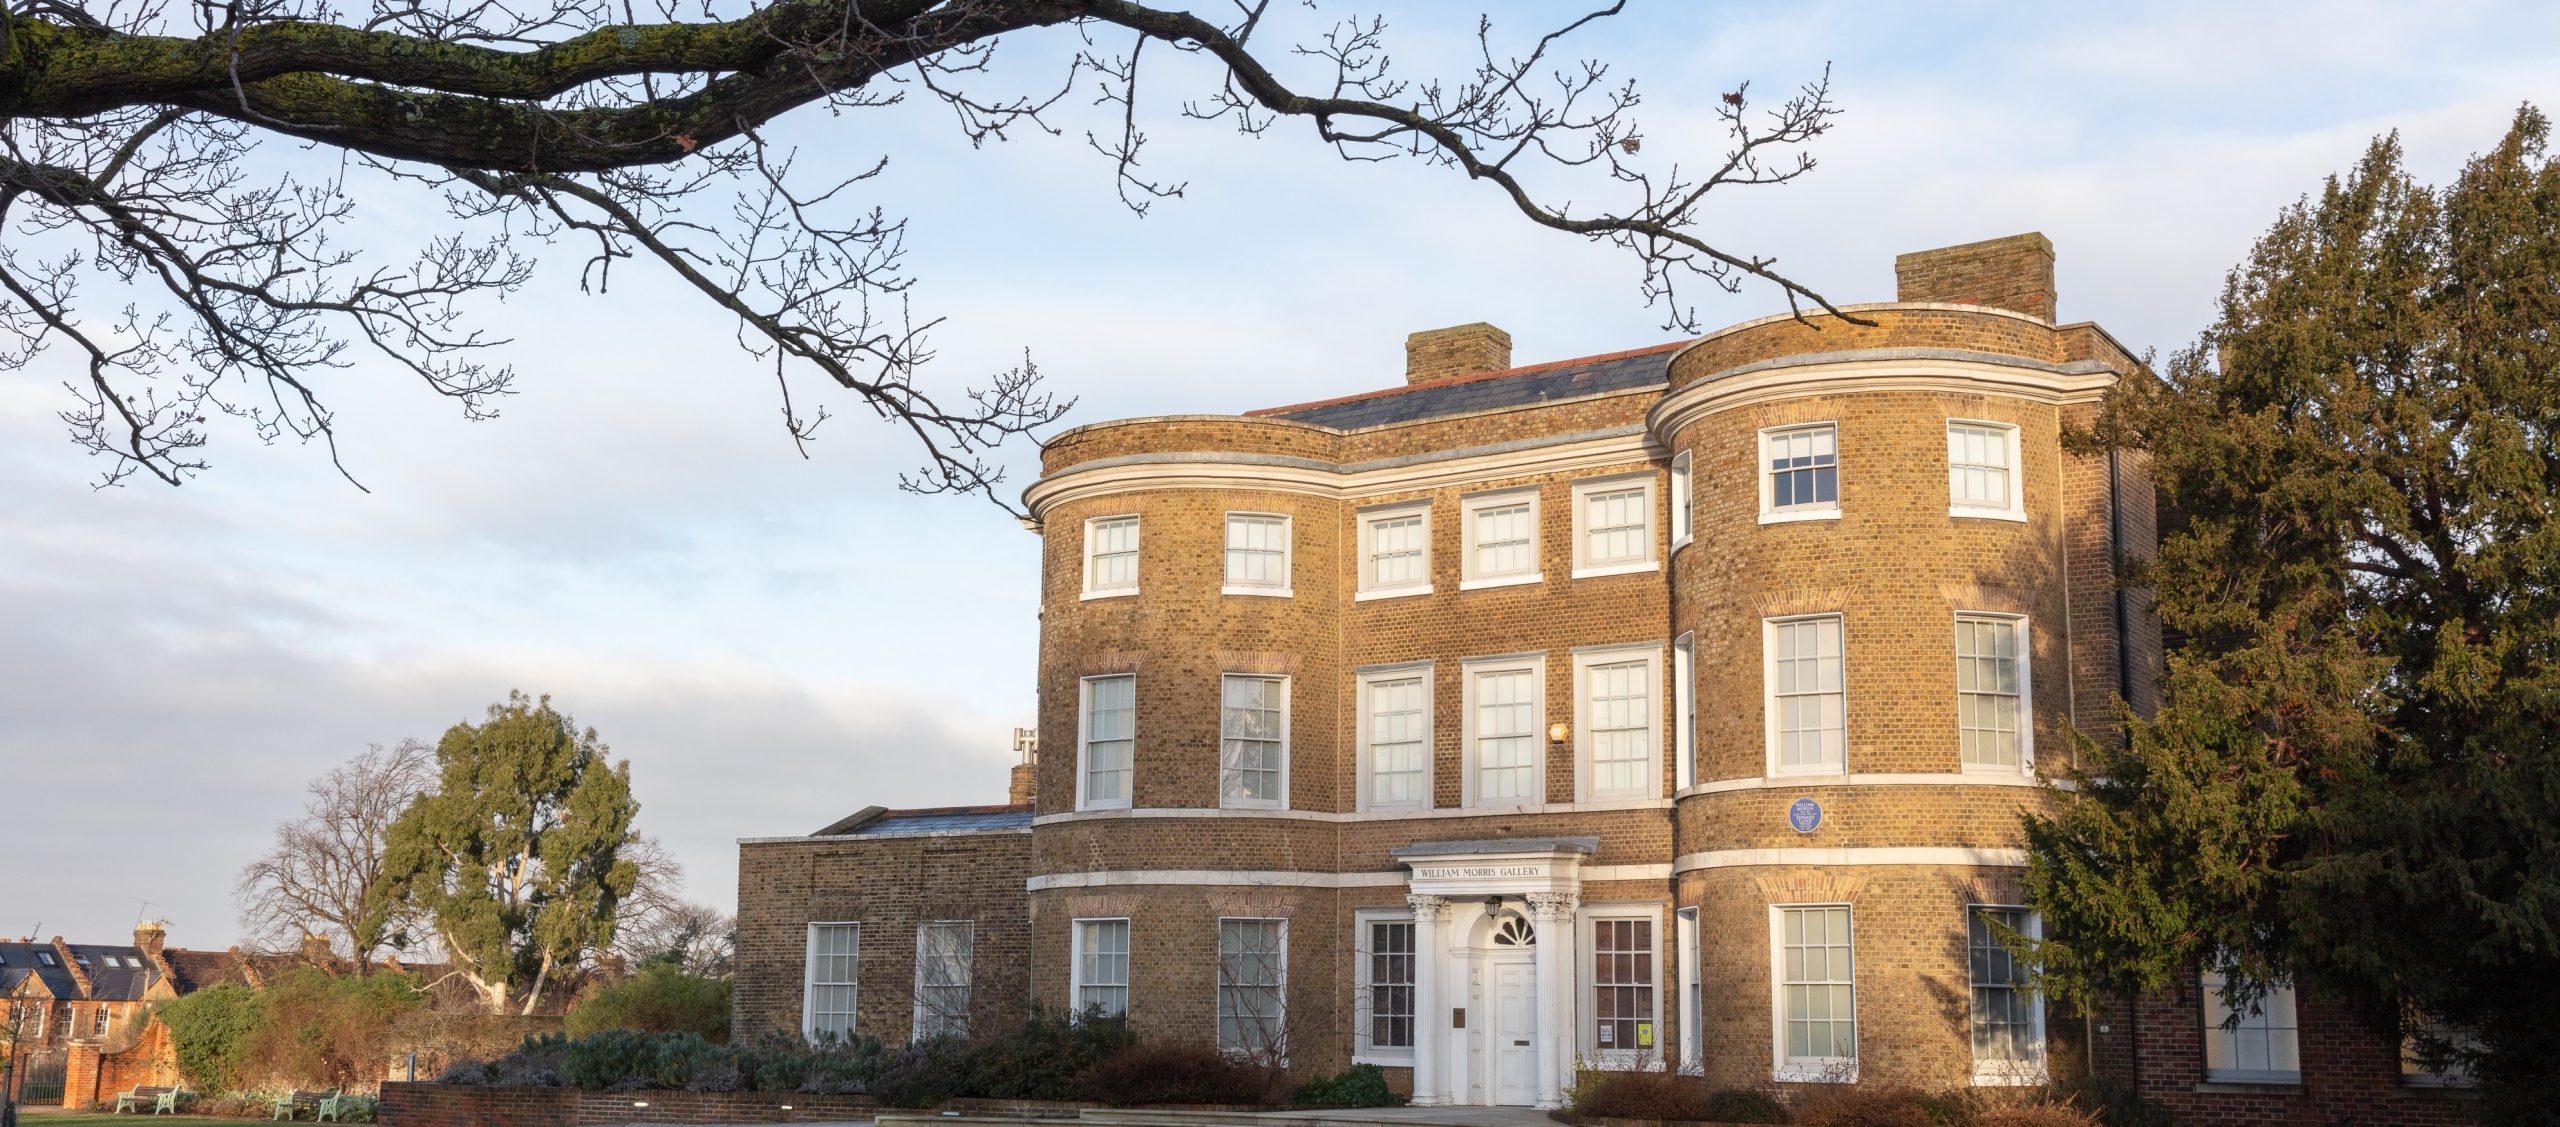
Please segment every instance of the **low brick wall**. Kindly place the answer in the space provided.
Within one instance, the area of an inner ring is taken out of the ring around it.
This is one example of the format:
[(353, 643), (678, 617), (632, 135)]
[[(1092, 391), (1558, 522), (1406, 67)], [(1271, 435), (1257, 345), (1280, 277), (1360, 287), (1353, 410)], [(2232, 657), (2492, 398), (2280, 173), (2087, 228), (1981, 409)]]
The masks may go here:
[(618, 1127), (629, 1124), (732, 1124), (836, 1121), (871, 1118), (878, 1109), (870, 1097), (760, 1092), (714, 1093), (679, 1091), (589, 1091), (566, 1088), (503, 1087), (387, 1082), (382, 1085), (379, 1118), (384, 1127)]

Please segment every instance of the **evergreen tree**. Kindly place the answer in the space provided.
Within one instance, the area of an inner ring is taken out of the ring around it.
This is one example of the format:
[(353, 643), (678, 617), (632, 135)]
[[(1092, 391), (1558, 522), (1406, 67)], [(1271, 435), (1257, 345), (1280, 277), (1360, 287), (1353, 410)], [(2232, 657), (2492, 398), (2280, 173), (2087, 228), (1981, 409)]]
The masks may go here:
[(2081, 788), (2052, 821), (2030, 820), (2032, 894), (2054, 937), (2039, 953), (2058, 993), (2160, 989), (2202, 964), (2256, 984), (2283, 981), (2350, 1003), (2377, 1032), (2415, 1039), (2425, 1056), (2469, 1070), (2507, 1122), (2553, 1122), (2560, 1111), (2560, 880), (2560, 326), (2560, 167), (2547, 154), (2548, 121), (2528, 105), (2495, 150), (2474, 158), (2449, 188), (2420, 185), (2403, 170), (2397, 138), (2378, 139), (2354, 171), (2286, 210), (2225, 284), (2218, 321), (2156, 381), (2128, 382), (2083, 445), (2137, 450), (2149, 458), (2168, 515), (2158, 555), (2141, 571), (2174, 638), (2160, 711), (2131, 725), (2126, 748), (2091, 748)]
[(416, 799), (386, 833), (383, 872), (376, 895), (420, 909), (431, 920), (457, 973), (472, 983), (493, 1012), (505, 1012), (521, 993), (521, 1012), (530, 1013), (552, 975), (574, 968), (612, 942), (618, 907), (638, 882), (638, 867), (625, 852), (636, 840), (628, 763), (607, 763), (608, 749), (592, 728), (582, 732), (544, 696), (537, 701), (516, 690), (480, 724), (458, 724), (444, 734), (437, 750), (439, 788)]

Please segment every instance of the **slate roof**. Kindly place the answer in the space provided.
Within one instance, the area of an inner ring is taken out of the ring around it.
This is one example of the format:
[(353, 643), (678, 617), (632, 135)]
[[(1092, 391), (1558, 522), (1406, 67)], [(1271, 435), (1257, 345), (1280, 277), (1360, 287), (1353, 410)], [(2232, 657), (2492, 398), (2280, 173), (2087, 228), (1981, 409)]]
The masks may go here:
[(1586, 397), (1665, 384), (1671, 356), (1689, 341), (1682, 340), (1629, 351), (1535, 365), (1309, 403), (1250, 411), (1249, 416), (1280, 418), (1346, 430), (1353, 430), (1455, 414)]
[(851, 831), (854, 836), (884, 837), (963, 832), (977, 832), (1010, 829), (1026, 829), (1031, 825), (1032, 813), (1028, 807), (987, 810), (939, 811), (934, 810), (892, 811)]
[(58, 965), (47, 966), (39, 956), (52, 957), (53, 951), (50, 943), (0, 942), (0, 964), (5, 964), (5, 978), (0, 978), (6, 990), (15, 991), (30, 975), (40, 979), (52, 996), (58, 999), (73, 999), (81, 997), (78, 986), (69, 969)]

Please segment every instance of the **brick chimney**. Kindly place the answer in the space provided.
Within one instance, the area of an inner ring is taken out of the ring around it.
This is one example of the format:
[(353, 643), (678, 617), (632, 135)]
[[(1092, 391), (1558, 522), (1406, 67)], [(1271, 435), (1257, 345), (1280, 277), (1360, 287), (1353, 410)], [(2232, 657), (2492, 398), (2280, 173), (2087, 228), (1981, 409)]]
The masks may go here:
[(1506, 331), (1488, 323), (1479, 322), (1409, 334), (1406, 344), (1408, 385), (1419, 384), (1465, 376), (1510, 369), (1512, 339)]
[(1896, 260), (1897, 301), (1978, 305), (2020, 312), (2052, 323), (2055, 318), (2054, 250), (2049, 240), (2040, 233), (2031, 232), (2007, 237), (1899, 255)]
[(1014, 748), (1020, 757), (1019, 761), (1011, 770), (1008, 803), (1012, 805), (1026, 805), (1033, 802), (1035, 795), (1037, 748), (1037, 734), (1035, 729), (1017, 728), (1013, 730)]
[(133, 934), (134, 946), (152, 960), (157, 961), (165, 947), (165, 922), (145, 920), (137, 924)]

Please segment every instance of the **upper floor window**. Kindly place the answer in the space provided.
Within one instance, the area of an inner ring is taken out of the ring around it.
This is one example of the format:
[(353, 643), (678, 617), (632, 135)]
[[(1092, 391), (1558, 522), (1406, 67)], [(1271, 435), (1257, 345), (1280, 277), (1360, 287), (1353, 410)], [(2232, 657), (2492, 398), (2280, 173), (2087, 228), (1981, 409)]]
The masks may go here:
[(1532, 657), (1470, 663), (1467, 669), (1464, 740), (1467, 769), (1465, 798), (1471, 806), (1535, 805), (1544, 802), (1543, 757), (1543, 660)]
[(1836, 424), (1821, 424), (1760, 431), (1762, 522), (1835, 517), (1839, 512)]
[(1084, 597), (1093, 598), (1136, 594), (1138, 589), (1139, 518), (1134, 515), (1089, 519), (1085, 525)]
[(1843, 773), (1845, 769), (1845, 700), (1842, 620), (1837, 614), (1811, 617), (1768, 620), (1765, 625), (1767, 700), (1771, 774)]
[(1401, 507), (1361, 514), (1360, 521), (1360, 577), (1357, 599), (1431, 593), (1429, 565), (1429, 509), (1426, 505)]
[(1672, 459), (1670, 475), (1670, 539), (1675, 549), (1690, 542), (1693, 537), (1693, 508), (1692, 455), (1685, 452)]
[(1289, 682), (1286, 677), (1257, 675), (1227, 675), (1222, 678), (1221, 734), (1221, 806), (1285, 808), (1287, 796), (1287, 717)]
[(1127, 1013), (1131, 964), (1130, 921), (1126, 918), (1074, 919), (1071, 941), (1071, 994), (1077, 1014), (1093, 1013), (1108, 1017)]
[(1362, 673), (1358, 693), (1362, 810), (1424, 809), (1430, 806), (1431, 704), (1429, 666), (1419, 666)]
[(1574, 664), (1578, 683), (1576, 724), (1582, 756), (1581, 789), (1584, 800), (1656, 796), (1659, 786), (1657, 710), (1651, 693), (1660, 680), (1658, 647), (1615, 647), (1575, 653)]
[(1951, 419), (1947, 426), (1950, 515), (2024, 520), (2022, 494), (2018, 481), (2018, 430), (2014, 425)]
[(1132, 802), (1134, 729), (1134, 675), (1123, 675), (1084, 678), (1080, 730), (1080, 807), (1085, 808), (1127, 807)]
[(1654, 535), (1654, 480), (1649, 473), (1640, 477), (1620, 477), (1575, 483), (1572, 490), (1575, 518), (1575, 555), (1573, 575), (1578, 578), (1656, 569)]
[(1696, 736), (1694, 642), (1692, 633), (1684, 633), (1675, 640), (1673, 647), (1674, 739), (1673, 744), (1675, 789), (1685, 789), (1695, 784)]
[(1856, 1010), (1851, 909), (1846, 905), (1775, 906), (1773, 966), (1777, 990), (1777, 1078), (1799, 1081), (1855, 1080), (1856, 1042)]
[(1461, 588), (1474, 588), (1538, 582), (1541, 578), (1538, 560), (1538, 496), (1534, 488), (1479, 495), (1462, 499), (1465, 555)]
[(2284, 985), (2268, 986), (2255, 1002), (2239, 1007), (2226, 997), (2226, 978), (2217, 972), (2205, 972), (2202, 977), (2206, 1080), (2224, 1082), (2299, 1083), (2300, 1063), (2294, 989)]
[(1966, 614), (1955, 619), (1955, 643), (1961, 761), (1968, 768), (2024, 770), (2032, 767), (2025, 620), (2010, 616)]
[(809, 927), (804, 973), (804, 1035), (812, 1040), (850, 1040), (856, 1030), (856, 1007), (858, 984), (859, 923), (811, 923)]
[(1291, 586), (1290, 553), (1292, 524), (1287, 516), (1269, 514), (1233, 513), (1226, 514), (1224, 594), (1289, 595)]
[(974, 951), (974, 923), (967, 921), (939, 921), (922, 924), (918, 929), (913, 1036), (915, 1040), (968, 1036), (971, 976)]
[(1976, 1084), (2028, 1084), (2044, 1082), (2042, 1008), (2026, 972), (2003, 941), (2006, 935), (2034, 936), (2033, 916), (2024, 908), (1975, 905), (1967, 909), (1967, 942), (1971, 1001), (1970, 1020)]

